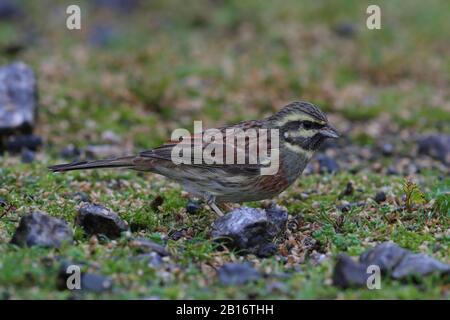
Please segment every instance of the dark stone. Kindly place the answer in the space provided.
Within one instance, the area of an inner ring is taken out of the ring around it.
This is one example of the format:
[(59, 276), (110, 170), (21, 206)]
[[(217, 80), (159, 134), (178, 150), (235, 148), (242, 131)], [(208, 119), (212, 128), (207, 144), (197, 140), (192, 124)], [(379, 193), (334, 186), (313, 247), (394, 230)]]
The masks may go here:
[(381, 203), (385, 201), (386, 201), (387, 198), (385, 193), (382, 191), (378, 192), (377, 192), (374, 198), (375, 201), (380, 204)]
[(386, 172), (387, 175), (398, 175), (398, 171), (395, 167), (391, 166), (389, 166)]
[(319, 164), (319, 171), (321, 174), (326, 173), (335, 173), (339, 171), (339, 166), (336, 161), (332, 158), (323, 154), (320, 155), (316, 157)]
[(355, 25), (349, 22), (340, 22), (333, 28), (334, 32), (339, 36), (343, 38), (351, 38), (355, 36), (357, 31), (356, 30)]
[(158, 207), (162, 205), (164, 202), (164, 198), (160, 195), (158, 195), (151, 203), (151, 208), (155, 211), (159, 211)]
[(77, 192), (73, 194), (73, 200), (77, 201), (78, 202), (91, 202), (91, 199), (89, 195), (84, 192)]
[(313, 266), (317, 266), (323, 263), (327, 258), (327, 257), (325, 254), (316, 252), (314, 252), (309, 255), (309, 261)]
[(156, 268), (158, 268), (165, 264), (161, 256), (156, 252), (151, 252), (149, 253), (142, 254), (137, 257), (140, 259), (145, 259), (145, 261), (147, 261), (149, 267)]
[(128, 224), (117, 216), (118, 215), (107, 208), (100, 205), (94, 204), (85, 204), (79, 209), (78, 214), (76, 218), (76, 224), (82, 226), (86, 233), (90, 235), (94, 235), (102, 234), (106, 236), (111, 239), (114, 239), (120, 237), (121, 233), (128, 230)]
[(337, 262), (334, 268), (332, 277), (333, 285), (337, 286), (344, 289), (352, 287), (362, 287), (367, 285), (367, 279), (371, 275), (367, 273), (367, 267), (363, 264), (358, 263), (353, 260), (347, 255), (341, 254), (338, 258)]
[[(86, 291), (87, 292), (92, 292), (99, 293), (108, 291), (112, 289), (113, 282), (111, 278), (101, 275), (95, 273), (83, 272), (81, 269), (82, 264), (78, 263), (74, 263), (69, 261), (64, 261), (61, 265), (59, 269), (57, 280), (57, 286), (59, 290), (69, 290), (75, 293)], [(80, 288), (68, 289), (68, 279), (70, 284), (75, 285), (76, 283), (74, 278), (69, 279), (69, 277), (73, 276), (75, 271), (70, 269), (68, 268), (72, 266), (76, 266), (80, 268), (80, 283)]]
[(184, 235), (183, 231), (181, 230), (175, 230), (169, 233), (170, 240), (171, 239), (175, 241), (177, 241), (181, 239)]
[(143, 238), (136, 238), (138, 239), (134, 239), (129, 243), (130, 247), (134, 248), (140, 251), (141, 252), (149, 253), (150, 252), (155, 252), (162, 256), (170, 256), (170, 252), (168, 252), (165, 248), (165, 247), (150, 240)]
[(21, 154), (21, 159), (22, 163), (26, 163), (28, 164), (33, 162), (35, 158), (35, 153), (33, 151), (26, 149), (24, 149)]
[(32, 246), (55, 247), (59, 247), (63, 242), (72, 243), (73, 239), (72, 231), (68, 224), (65, 221), (52, 217), (40, 212), (33, 212), (21, 218), (20, 222), (11, 241), (11, 243), (21, 246)]
[(7, 203), (6, 199), (5, 199), (1, 197), (0, 198), (0, 207), (6, 207), (8, 203)]
[(43, 142), (42, 141), (41, 137), (34, 135), (19, 135), (17, 136), (12, 136), (8, 138), (5, 145), (5, 149), (10, 152), (13, 153), (20, 153), (22, 150), (27, 149), (32, 151), (36, 151), (41, 147)]
[(341, 192), (340, 197), (349, 196), (353, 195), (354, 189), (352, 182), (348, 182), (344, 190)]
[(191, 201), (187, 203), (186, 209), (187, 213), (192, 214), (196, 214), (201, 208), (199, 204), (195, 202), (191, 202)]
[(336, 206), (337, 209), (342, 212), (349, 212), (351, 210), (352, 206), (353, 205), (349, 203), (345, 203), (347, 204), (344, 204)]
[(395, 268), (392, 273), (392, 277), (395, 279), (402, 279), (412, 277), (419, 278), (433, 273), (444, 274), (450, 274), (450, 265), (441, 262), (427, 255), (421, 254), (414, 254), (410, 253), (405, 255), (405, 256)]
[(361, 201), (360, 202), (356, 202), (346, 203), (341, 205), (337, 205), (336, 208), (342, 212), (349, 212), (352, 208), (357, 207), (363, 207), (365, 204), (365, 202)]
[(20, 17), (23, 13), (21, 8), (18, 4), (17, 1), (9, 0), (0, 0), (0, 20), (11, 20)]
[(252, 267), (250, 263), (226, 263), (218, 270), (218, 274), (219, 280), (222, 284), (227, 285), (241, 285), (249, 282), (258, 280), (261, 276), (259, 272)]
[(259, 258), (265, 258), (270, 257), (274, 255), (278, 252), (278, 248), (276, 244), (272, 243), (268, 243), (261, 246), (256, 254)]
[(79, 148), (73, 145), (70, 145), (66, 147), (62, 149), (61, 149), (59, 153), (62, 158), (70, 160), (76, 160), (80, 157), (82, 152), (81, 151)]
[(37, 113), (37, 100), (36, 79), (33, 70), (24, 63), (20, 62), (0, 67), (0, 134), (18, 131), (25, 133), (30, 133), (33, 127)]
[(435, 135), (430, 135), (422, 138), (418, 140), (418, 150), (419, 154), (422, 154), (430, 156), (446, 164), (450, 164), (450, 135), (440, 134), (433, 134)]
[(20, 42), (12, 42), (1, 47), (1, 52), (5, 55), (11, 57), (13, 57), (17, 55), (26, 49), (26, 45), (24, 43)]
[(392, 156), (394, 152), (394, 147), (393, 145), (389, 143), (382, 144), (381, 151), (384, 156)]
[(113, 282), (111, 278), (101, 275), (94, 273), (82, 273), (81, 276), (81, 289), (82, 291), (86, 291), (98, 293), (109, 291), (112, 289)]
[(368, 250), (361, 254), (360, 258), (360, 262), (366, 265), (376, 265), (380, 267), (381, 272), (386, 273), (390, 273), (399, 263), (405, 256), (409, 251), (398, 246), (397, 244), (389, 242), (384, 243), (380, 244), (373, 248)]
[(241, 207), (230, 212), (224, 216), (219, 218), (213, 223), (212, 232), (212, 237), (217, 241), (221, 241), (231, 248), (236, 248), (241, 250), (245, 253), (252, 253), (257, 254), (261, 247), (269, 243), (281, 232), (285, 230), (287, 219), (287, 213), (282, 213), (279, 208), (265, 210), (245, 207)]

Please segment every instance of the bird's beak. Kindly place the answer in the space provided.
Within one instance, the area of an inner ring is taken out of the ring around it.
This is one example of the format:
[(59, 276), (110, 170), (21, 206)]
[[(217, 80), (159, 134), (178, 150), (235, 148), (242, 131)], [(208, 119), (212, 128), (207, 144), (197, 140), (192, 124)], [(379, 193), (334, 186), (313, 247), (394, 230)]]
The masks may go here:
[(333, 139), (339, 138), (339, 134), (336, 129), (332, 126), (330, 125), (328, 125), (325, 127), (318, 131), (323, 136), (329, 138), (335, 138)]

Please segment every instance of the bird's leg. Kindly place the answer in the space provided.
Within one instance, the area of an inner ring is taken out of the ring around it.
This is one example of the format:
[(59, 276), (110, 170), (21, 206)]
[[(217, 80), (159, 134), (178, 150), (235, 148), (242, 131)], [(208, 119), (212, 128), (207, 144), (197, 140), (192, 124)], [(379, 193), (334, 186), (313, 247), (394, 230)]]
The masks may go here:
[(209, 207), (220, 217), (224, 215), (222, 211), (219, 209), (215, 203), (215, 196), (210, 194), (208, 194), (206, 198), (206, 201)]
[(232, 210), (233, 208), (234, 207), (230, 204), (224, 203), (218, 203), (217, 206), (223, 211), (227, 212)]

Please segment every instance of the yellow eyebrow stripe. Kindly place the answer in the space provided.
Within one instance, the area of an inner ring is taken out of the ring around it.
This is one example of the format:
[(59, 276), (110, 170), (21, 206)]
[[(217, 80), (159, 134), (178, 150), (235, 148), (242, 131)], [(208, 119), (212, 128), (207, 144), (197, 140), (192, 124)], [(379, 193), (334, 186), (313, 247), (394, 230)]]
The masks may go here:
[(277, 122), (276, 124), (279, 126), (281, 126), (289, 122), (296, 121), (310, 121), (315, 122), (321, 124), (325, 124), (325, 122), (323, 121), (319, 121), (305, 114), (290, 114), (285, 117)]

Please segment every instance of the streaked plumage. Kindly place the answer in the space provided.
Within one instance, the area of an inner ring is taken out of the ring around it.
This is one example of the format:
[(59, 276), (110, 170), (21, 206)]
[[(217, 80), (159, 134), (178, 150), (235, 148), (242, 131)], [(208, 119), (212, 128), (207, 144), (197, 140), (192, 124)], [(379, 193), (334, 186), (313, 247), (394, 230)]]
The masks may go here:
[[(205, 198), (210, 206), (220, 215), (220, 211), (214, 203), (222, 203), (231, 202), (236, 203), (261, 200), (274, 197), (291, 185), (300, 175), (315, 151), (326, 138), (338, 138), (337, 132), (328, 122), (326, 115), (311, 103), (303, 102), (292, 102), (277, 113), (265, 119), (246, 121), (230, 126), (219, 128), (224, 137), (222, 141), (214, 141), (215, 145), (222, 146), (226, 156), (227, 136), (227, 129), (279, 129), (279, 171), (274, 175), (261, 175), (261, 169), (265, 164), (260, 162), (253, 164), (249, 164), (249, 153), (245, 154), (246, 164), (194, 164), (176, 164), (171, 161), (172, 150), (180, 141), (172, 141), (154, 149), (142, 152), (137, 155), (104, 160), (89, 161), (58, 165), (49, 167), (53, 172), (59, 172), (84, 169), (105, 168), (127, 168), (140, 171), (147, 171), (160, 174), (180, 183), (186, 190), (194, 195)], [(206, 148), (209, 143), (202, 142), (202, 149)], [(246, 142), (247, 148), (251, 138)], [(269, 138), (269, 149), (271, 143)]]

